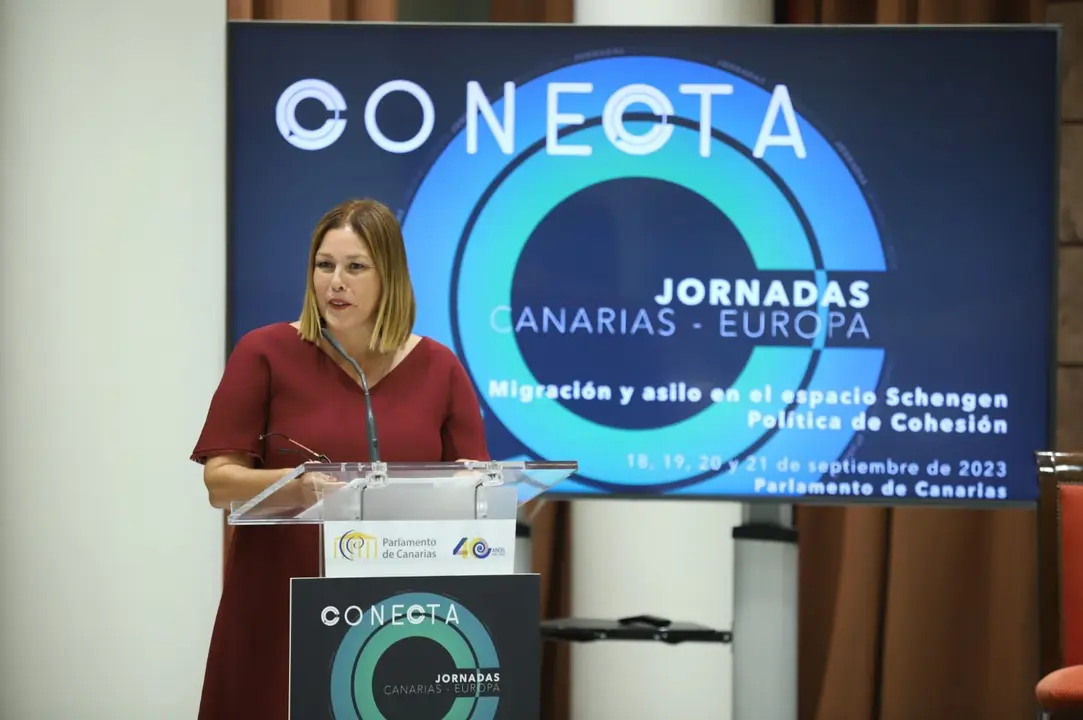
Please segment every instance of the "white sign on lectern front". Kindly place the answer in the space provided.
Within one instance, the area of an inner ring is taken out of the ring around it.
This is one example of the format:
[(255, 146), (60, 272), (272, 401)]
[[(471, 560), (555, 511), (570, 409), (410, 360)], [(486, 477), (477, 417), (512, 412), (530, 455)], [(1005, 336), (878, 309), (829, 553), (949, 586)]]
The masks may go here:
[(433, 576), (510, 574), (514, 572), (515, 520), (440, 520), (436, 521), (328, 521), (323, 524), (323, 544), (324, 576), (331, 577)]

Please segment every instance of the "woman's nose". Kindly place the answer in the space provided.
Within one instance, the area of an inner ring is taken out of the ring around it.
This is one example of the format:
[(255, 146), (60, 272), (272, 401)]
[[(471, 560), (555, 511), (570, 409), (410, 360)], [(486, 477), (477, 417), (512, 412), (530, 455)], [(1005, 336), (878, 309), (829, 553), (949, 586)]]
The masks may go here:
[(341, 276), (341, 270), (336, 267), (331, 279), (331, 285), (333, 290), (341, 290), (345, 288), (345, 284)]

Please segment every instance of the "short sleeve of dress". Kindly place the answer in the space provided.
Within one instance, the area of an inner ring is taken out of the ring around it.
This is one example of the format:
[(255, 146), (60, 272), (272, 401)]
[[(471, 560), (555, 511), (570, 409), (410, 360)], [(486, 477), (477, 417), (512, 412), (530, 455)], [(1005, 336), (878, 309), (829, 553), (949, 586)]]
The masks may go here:
[(212, 398), (202, 432), (192, 452), (191, 459), (202, 464), (215, 455), (237, 453), (250, 455), (258, 461), (262, 461), (260, 436), (265, 432), (270, 396), (270, 370), (267, 358), (260, 346), (259, 337), (249, 333), (242, 337), (228, 358), (222, 378)]
[(471, 382), (463, 366), (454, 355), (449, 352), (450, 364), (448, 411), (442, 430), (442, 461), (453, 462), (460, 459), (475, 460), (490, 460), (479, 403)]

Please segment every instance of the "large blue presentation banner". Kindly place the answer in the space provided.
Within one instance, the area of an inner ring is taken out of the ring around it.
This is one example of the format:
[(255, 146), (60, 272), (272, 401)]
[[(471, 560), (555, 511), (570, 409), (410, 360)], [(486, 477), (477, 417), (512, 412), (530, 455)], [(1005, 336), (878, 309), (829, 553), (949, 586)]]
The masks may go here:
[(453, 348), (475, 382), (495, 459), (579, 460), (580, 473), (555, 492), (585, 495), (757, 498), (781, 501), (986, 503), (1029, 502), (1036, 497), (1033, 451), (1050, 446), (1058, 48), (1056, 31), (1040, 28), (624, 28), (242, 23), (230, 25), (230, 332), (233, 340), (257, 326), (298, 317), (311, 229), (323, 212), (348, 197), (371, 196), (394, 208), (402, 221), (419, 309), (416, 330)]

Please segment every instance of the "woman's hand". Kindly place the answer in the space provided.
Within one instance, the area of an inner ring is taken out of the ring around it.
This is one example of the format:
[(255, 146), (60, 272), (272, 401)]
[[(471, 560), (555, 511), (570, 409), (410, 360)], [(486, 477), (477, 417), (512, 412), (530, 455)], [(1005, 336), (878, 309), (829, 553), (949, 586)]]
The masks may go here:
[(303, 507), (307, 508), (322, 500), (324, 496), (344, 487), (347, 483), (337, 480), (334, 476), (321, 472), (307, 472), (295, 479), (296, 486)]

